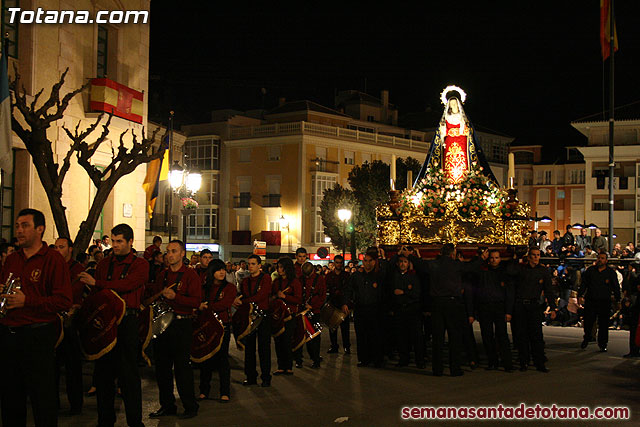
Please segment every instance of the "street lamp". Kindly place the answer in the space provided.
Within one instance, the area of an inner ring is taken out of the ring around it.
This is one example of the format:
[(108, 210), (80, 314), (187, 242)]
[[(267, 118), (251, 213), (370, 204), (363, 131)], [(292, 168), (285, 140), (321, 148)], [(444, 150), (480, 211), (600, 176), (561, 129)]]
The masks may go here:
[(196, 214), (197, 202), (190, 200), (200, 188), (202, 183), (202, 175), (195, 170), (191, 171), (182, 168), (176, 160), (171, 167), (169, 173), (169, 182), (174, 194), (181, 198), (183, 205), (181, 211), (183, 223), (183, 242), (186, 247), (187, 239), (187, 217), (192, 214)]
[(280, 229), (285, 229), (287, 230), (288, 248), (289, 253), (291, 252), (291, 248), (290, 229), (289, 220), (283, 215), (281, 215), (279, 219)]
[(349, 221), (352, 215), (351, 211), (347, 209), (341, 209), (337, 211), (338, 217), (343, 223), (343, 244), (344, 242), (343, 249), (343, 259), (345, 255), (346, 243), (346, 225), (347, 221)]
[(529, 219), (530, 221), (534, 221), (534, 230), (537, 231), (538, 229), (538, 222), (547, 223), (551, 222), (552, 220), (550, 217), (546, 216), (538, 217), (538, 213), (536, 212), (534, 217), (530, 217)]

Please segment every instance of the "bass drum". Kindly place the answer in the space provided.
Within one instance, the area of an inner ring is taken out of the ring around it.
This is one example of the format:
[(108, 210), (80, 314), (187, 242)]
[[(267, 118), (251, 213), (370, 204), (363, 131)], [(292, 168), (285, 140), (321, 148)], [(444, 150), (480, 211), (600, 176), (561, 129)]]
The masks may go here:
[(346, 316), (343, 311), (335, 307), (331, 303), (327, 302), (322, 306), (320, 314), (320, 318), (323, 324), (327, 326), (331, 331), (335, 331), (344, 320)]
[(161, 300), (156, 300), (151, 306), (153, 311), (153, 315), (152, 332), (153, 338), (156, 338), (162, 334), (170, 325), (174, 318), (174, 314), (173, 310), (169, 304), (165, 301)]
[(244, 303), (239, 306), (233, 314), (231, 318), (231, 322), (234, 336), (236, 341), (237, 349), (244, 350), (244, 346), (241, 341), (245, 337), (249, 335), (255, 331), (264, 319), (265, 315), (263, 311), (257, 308), (256, 303), (250, 302), (252, 303)]
[(272, 336), (276, 337), (280, 335), (284, 332), (285, 328), (285, 323), (290, 320), (292, 317), (289, 309), (283, 300), (279, 299), (275, 299), (270, 303), (269, 310), (271, 318), (271, 328)]
[(200, 312), (194, 321), (193, 328), (192, 341), (190, 353), (190, 360), (196, 363), (201, 363), (209, 359), (219, 351), (222, 345), (224, 334), (224, 325), (216, 313), (211, 310), (205, 310)]
[(87, 360), (95, 360), (112, 350), (117, 341), (117, 329), (124, 316), (126, 309), (126, 302), (115, 292), (108, 289), (104, 289), (90, 295), (86, 298), (77, 314), (77, 321), (78, 329), (82, 350)]
[(305, 323), (304, 321), (306, 312), (302, 312), (295, 316), (294, 321), (294, 330), (291, 338), (292, 344), (292, 352), (298, 350), (307, 340), (305, 329)]
[(307, 311), (304, 315), (304, 322), (306, 338), (307, 342), (313, 339), (322, 333), (322, 325), (316, 320), (317, 316), (314, 315), (311, 311)]

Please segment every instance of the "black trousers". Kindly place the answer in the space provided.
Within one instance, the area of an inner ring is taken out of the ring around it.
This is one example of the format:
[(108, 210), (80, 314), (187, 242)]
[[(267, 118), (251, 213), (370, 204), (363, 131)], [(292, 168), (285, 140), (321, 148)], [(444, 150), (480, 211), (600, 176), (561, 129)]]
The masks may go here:
[(478, 306), (478, 315), (483, 343), (487, 356), (489, 365), (498, 367), (498, 354), (500, 354), (500, 358), (505, 369), (512, 369), (512, 355), (507, 330), (507, 326), (505, 318), (505, 311), (504, 302), (497, 302), (493, 303), (480, 303)]
[(598, 323), (598, 335), (597, 339), (599, 347), (605, 347), (608, 342), (608, 331), (610, 316), (611, 301), (607, 300), (592, 300), (586, 299), (584, 306), (584, 323), (583, 325), (585, 333), (584, 338), (590, 341), (592, 334), (593, 326), (597, 319)]
[(438, 297), (433, 297), (432, 316), (432, 369), (434, 374), (441, 375), (444, 369), (443, 362), (443, 354), (445, 331), (447, 332), (449, 345), (449, 351), (450, 373), (455, 374), (461, 373), (461, 354), (463, 346), (463, 336), (465, 324), (465, 307), (461, 298)]
[(176, 409), (176, 402), (174, 394), (174, 372), (178, 393), (186, 412), (197, 412), (198, 408), (195, 397), (193, 371), (190, 365), (190, 350), (192, 339), (192, 319), (175, 319), (163, 333), (154, 340), (155, 373), (159, 391), (159, 401), (161, 407), (169, 410)]
[[(341, 333), (341, 337), (344, 349), (350, 349), (351, 345), (350, 340), (350, 322), (351, 324), (350, 316), (347, 316), (344, 320), (339, 326)], [(329, 331), (331, 346), (331, 348), (338, 349), (338, 338), (337, 329), (335, 330), (331, 330)]]
[(519, 357), (519, 362), (521, 366), (527, 366), (532, 356), (536, 367), (541, 367), (545, 365), (544, 356), (544, 345), (542, 329), (543, 313), (541, 305), (537, 303), (527, 304), (520, 302), (515, 302), (514, 311), (512, 321), (512, 327), (515, 323), (517, 331), (516, 338)]
[(394, 334), (397, 340), (400, 359), (399, 362), (405, 364), (409, 362), (409, 356), (410, 348), (413, 346), (415, 353), (415, 361), (418, 366), (424, 363), (424, 347), (422, 331), (422, 315), (418, 307), (408, 307), (406, 308), (399, 308), (394, 311), (393, 321), (394, 327)]
[(117, 378), (124, 402), (127, 424), (132, 427), (143, 426), (142, 419), (142, 398), (140, 373), (137, 365), (138, 333), (138, 319), (136, 314), (126, 314), (118, 328), (117, 343), (111, 351), (96, 361), (94, 373), (96, 385), (96, 391), (98, 410), (98, 426), (113, 426), (116, 421), (114, 406)]
[[(318, 335), (310, 341), (306, 342), (307, 351), (311, 360), (316, 363), (320, 363), (320, 355), (321, 335)], [(303, 348), (302, 346), (293, 352), (293, 359), (297, 361), (302, 362), (303, 358)]]
[[(77, 328), (72, 325), (64, 329), (64, 339), (56, 350), (55, 374), (57, 389), (59, 389), (60, 377), (60, 369), (64, 365), (65, 373), (65, 380), (67, 397), (69, 402), (71, 411), (81, 411), (83, 404), (82, 358), (80, 343)], [(58, 395), (58, 407), (60, 407), (59, 393)]]
[(242, 340), (245, 346), (244, 372), (247, 380), (252, 382), (257, 380), (258, 374), (256, 368), (256, 346), (260, 360), (261, 376), (263, 381), (271, 381), (271, 329), (269, 316), (265, 316), (255, 331)]
[(221, 347), (216, 354), (204, 362), (199, 364), (200, 372), (200, 383), (199, 387), (200, 393), (206, 396), (209, 396), (211, 386), (210, 384), (213, 371), (217, 369), (220, 380), (220, 396), (230, 396), (230, 368), (228, 356), (230, 336), (228, 325), (225, 325), (225, 331)]
[(286, 322), (284, 331), (278, 336), (274, 338), (277, 361), (278, 370), (292, 370), (293, 366), (292, 343), (292, 335), (295, 328), (295, 317), (292, 315), (292, 319)]
[(27, 426), (27, 395), (31, 402), (34, 421), (28, 425), (43, 426), (57, 426), (57, 391), (55, 387), (54, 368), (54, 348), (57, 338), (53, 323), (33, 328), (24, 327), (11, 330), (4, 326), (0, 326), (0, 364), (3, 368), (2, 377), (0, 381), (0, 396), (3, 426)]
[(358, 361), (366, 365), (371, 363), (378, 364), (382, 364), (383, 360), (383, 344), (381, 340), (381, 327), (380, 323), (381, 315), (380, 310), (376, 307), (356, 307), (354, 310), (354, 324), (356, 335), (357, 353)]
[(636, 305), (632, 308), (629, 320), (630, 332), (629, 339), (629, 352), (632, 354), (636, 354), (640, 353), (640, 349), (635, 343), (635, 337), (637, 332), (639, 316), (640, 308), (636, 302)]

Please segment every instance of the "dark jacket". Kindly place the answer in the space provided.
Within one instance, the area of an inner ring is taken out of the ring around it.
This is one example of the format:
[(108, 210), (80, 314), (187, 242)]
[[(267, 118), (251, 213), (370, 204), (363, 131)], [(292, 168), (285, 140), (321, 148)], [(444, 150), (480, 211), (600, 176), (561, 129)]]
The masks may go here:
[(494, 303), (503, 303), (506, 311), (507, 309), (507, 302), (510, 298), (513, 292), (512, 285), (505, 266), (501, 265), (496, 268), (486, 265), (482, 265), (477, 272), (478, 280), (473, 290), (474, 300), (474, 306), (477, 307), (480, 305)]
[(547, 268), (539, 264), (532, 268), (529, 263), (523, 264), (513, 263), (507, 267), (507, 272), (511, 278), (513, 285), (513, 292), (508, 293), (509, 299), (507, 303), (507, 314), (512, 314), (515, 303), (523, 301), (531, 301), (540, 299), (543, 291), (548, 305), (551, 309), (555, 309), (555, 292), (552, 285), (551, 274)]
[[(393, 274), (391, 282), (391, 290), (392, 294), (391, 298), (392, 302), (392, 309), (395, 311), (409, 308), (420, 309), (420, 295), (421, 297), (420, 281), (417, 275), (410, 272), (401, 273), (400, 271), (396, 270)], [(402, 290), (404, 293), (400, 295), (395, 295), (394, 291), (397, 289)]]
[(619, 301), (621, 297), (620, 292), (620, 287), (618, 282), (617, 275), (613, 269), (607, 266), (604, 270), (600, 271), (597, 266), (590, 266), (582, 276), (582, 282), (578, 291), (578, 295), (585, 298), (586, 301), (597, 301), (610, 300), (612, 293), (615, 297), (615, 301)]

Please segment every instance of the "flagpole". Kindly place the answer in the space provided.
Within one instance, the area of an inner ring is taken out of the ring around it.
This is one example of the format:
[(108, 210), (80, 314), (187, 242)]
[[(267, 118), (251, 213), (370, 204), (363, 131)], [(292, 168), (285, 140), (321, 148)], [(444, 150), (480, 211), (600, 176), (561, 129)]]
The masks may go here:
[[(170, 111), (169, 116), (169, 142), (168, 146), (169, 152), (169, 175), (173, 164), (173, 123), (174, 111)], [(169, 186), (169, 243), (172, 239), (172, 225), (173, 191)], [(171, 182), (169, 178), (169, 184)]]
[(614, 170), (615, 166), (614, 155), (614, 57), (615, 53), (614, 46), (615, 29), (614, 24), (614, 0), (610, 0), (609, 31), (610, 35), (609, 46), (610, 71), (609, 100), (609, 211), (608, 250), (610, 255), (612, 254), (614, 245), (613, 241), (614, 231)]

